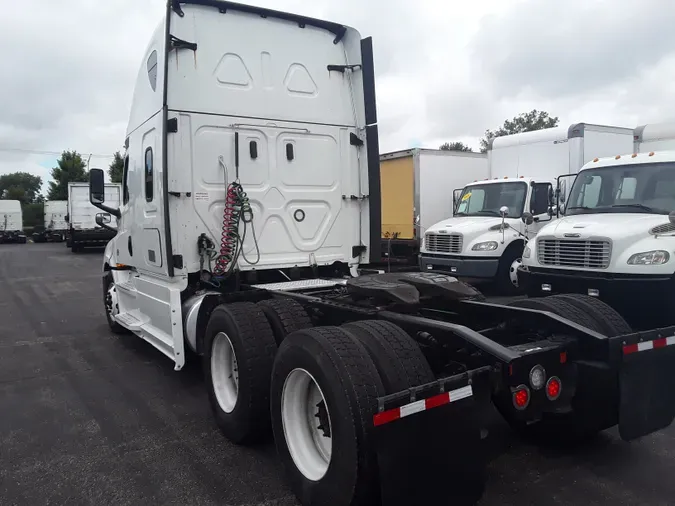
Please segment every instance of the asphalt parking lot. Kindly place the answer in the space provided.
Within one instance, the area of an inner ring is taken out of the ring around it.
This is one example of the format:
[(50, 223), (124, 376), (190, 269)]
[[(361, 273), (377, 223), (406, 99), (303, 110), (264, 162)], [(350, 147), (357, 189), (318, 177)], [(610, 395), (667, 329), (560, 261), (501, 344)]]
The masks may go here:
[[(62, 244), (0, 245), (0, 505), (68, 504), (282, 506), (298, 504), (283, 482), (273, 446), (240, 449), (223, 439), (212, 421), (198, 366), (175, 373), (169, 360), (147, 344), (132, 336), (121, 338), (110, 333), (103, 314), (100, 277), (100, 250), (74, 255)], [(614, 429), (604, 433), (595, 441), (578, 449), (555, 450), (537, 447), (520, 441), (496, 415), (491, 422), (489, 443), (491, 459), (487, 489), (481, 505), (673, 505), (675, 494), (675, 426), (630, 444), (622, 442)]]

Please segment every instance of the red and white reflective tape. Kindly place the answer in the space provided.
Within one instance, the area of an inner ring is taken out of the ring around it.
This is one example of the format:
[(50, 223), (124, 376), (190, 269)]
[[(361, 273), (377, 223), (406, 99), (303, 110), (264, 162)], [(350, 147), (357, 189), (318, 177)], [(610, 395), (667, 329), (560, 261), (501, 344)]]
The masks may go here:
[(472, 385), (467, 386), (447, 392), (425, 399), (413, 402), (397, 408), (392, 409), (375, 414), (373, 418), (374, 426), (379, 426), (405, 417), (414, 414), (437, 407), (461, 400), (473, 396)]
[(638, 352), (661, 348), (675, 344), (675, 336), (671, 336), (666, 338), (661, 338), (649, 341), (646, 341), (628, 345), (623, 345), (623, 354), (626, 355)]

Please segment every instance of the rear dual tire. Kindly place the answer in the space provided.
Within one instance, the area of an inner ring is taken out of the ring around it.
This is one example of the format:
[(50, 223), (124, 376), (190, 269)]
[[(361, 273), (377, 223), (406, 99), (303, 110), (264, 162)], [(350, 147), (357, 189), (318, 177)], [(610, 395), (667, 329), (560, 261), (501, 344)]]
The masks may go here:
[[(320, 327), (291, 333), (280, 346), (274, 365), (271, 389), (271, 403), (272, 423), (277, 450), (292, 490), (304, 506), (329, 504), (337, 506), (378, 504), (379, 499), (379, 485), (376, 456), (372, 439), (372, 418), (377, 408), (377, 398), (384, 394), (384, 387), (375, 366), (363, 346), (349, 333), (337, 327)], [(320, 390), (322, 401), (298, 407), (297, 399), (311, 396), (310, 389)], [(293, 391), (304, 386), (297, 381), (298, 376), (306, 378), (307, 393)], [(330, 452), (322, 451), (321, 438), (329, 438)]]
[[(309, 328), (311, 322), (301, 305), (291, 300), (280, 299), (253, 304), (239, 303), (218, 306), (211, 315), (205, 335), (204, 368), (211, 406), (221, 431), (235, 443), (251, 443), (265, 438), (271, 425), (278, 453), (292, 489), (303, 505), (370, 505), (379, 503), (379, 477), (372, 431), (378, 396), (434, 380), (433, 373), (415, 342), (400, 328), (390, 323), (376, 321), (352, 323), (342, 327), (325, 327)], [(236, 383), (225, 378), (236, 370)]]

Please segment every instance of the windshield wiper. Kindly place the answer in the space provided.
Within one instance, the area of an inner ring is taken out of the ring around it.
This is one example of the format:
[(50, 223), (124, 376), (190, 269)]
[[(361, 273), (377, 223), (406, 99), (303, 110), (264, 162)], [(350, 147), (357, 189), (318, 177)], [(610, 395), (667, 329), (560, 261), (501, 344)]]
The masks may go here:
[(468, 214), (465, 212), (458, 212), (454, 213), (454, 216), (465, 216)]
[(487, 213), (491, 215), (497, 216), (501, 216), (499, 212), (492, 210), (480, 210), (482, 211), (477, 211), (475, 214)]
[(592, 210), (592, 208), (585, 206), (572, 206), (574, 207), (569, 207), (565, 209), (565, 211), (574, 210)]
[(640, 203), (634, 203), (632, 204), (617, 204), (610, 206), (613, 208), (638, 208), (643, 210), (647, 212), (655, 212), (654, 209), (650, 207)]

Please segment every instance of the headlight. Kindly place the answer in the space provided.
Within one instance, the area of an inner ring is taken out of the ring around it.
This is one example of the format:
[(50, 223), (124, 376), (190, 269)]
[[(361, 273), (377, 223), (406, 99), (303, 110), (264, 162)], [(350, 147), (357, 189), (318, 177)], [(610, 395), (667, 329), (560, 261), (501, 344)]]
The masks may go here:
[(525, 246), (524, 250), (523, 251), (522, 258), (529, 259), (531, 255), (531, 250), (529, 246)]
[(664, 264), (668, 262), (670, 256), (668, 252), (663, 250), (655, 250), (651, 251), (638, 253), (633, 255), (629, 258), (627, 263), (631, 265), (660, 265)]
[(475, 244), (472, 248), (473, 251), (493, 251), (497, 249), (499, 244), (495, 241), (489, 241), (487, 242), (483, 242)]

